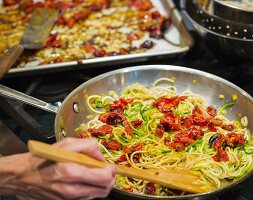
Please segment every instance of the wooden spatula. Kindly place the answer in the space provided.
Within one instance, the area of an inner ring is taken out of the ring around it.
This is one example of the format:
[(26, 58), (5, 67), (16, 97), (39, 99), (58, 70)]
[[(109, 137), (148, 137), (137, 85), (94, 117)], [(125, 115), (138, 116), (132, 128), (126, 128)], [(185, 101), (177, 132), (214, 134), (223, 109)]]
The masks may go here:
[[(149, 181), (165, 186), (169, 188), (181, 190), (193, 193), (200, 193), (207, 192), (198, 181), (199, 177), (194, 174), (189, 170), (175, 168), (158, 170), (152, 169), (153, 170), (145, 169), (139, 169), (133, 168), (117, 165), (115, 165), (117, 169), (116, 173), (125, 176)], [(61, 148), (40, 142), (29, 140), (28, 145), (29, 151), (34, 155), (42, 158), (56, 162), (72, 162), (76, 163), (90, 167), (103, 167), (109, 163), (102, 162), (92, 158), (86, 155), (79, 153), (68, 151)]]
[(22, 53), (24, 49), (40, 49), (44, 46), (44, 42), (45, 40), (48, 36), (53, 26), (59, 15), (57, 10), (53, 9), (45, 8), (36, 8), (33, 12), (31, 18), (30, 18), (27, 26), (22, 37), (19, 45), (16, 45), (9, 49), (7, 53), (1, 57), (0, 62), (0, 79), (5, 73), (9, 72), (8, 71)]

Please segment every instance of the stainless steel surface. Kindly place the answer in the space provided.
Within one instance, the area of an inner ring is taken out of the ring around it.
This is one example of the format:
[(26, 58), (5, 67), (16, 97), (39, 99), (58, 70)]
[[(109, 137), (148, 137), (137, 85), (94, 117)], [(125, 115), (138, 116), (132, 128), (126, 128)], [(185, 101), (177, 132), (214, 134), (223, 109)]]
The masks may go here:
[(59, 15), (58, 16), (58, 11), (54, 9), (44, 8), (36, 8), (33, 12), (31, 17), (26, 28), (22, 37), (20, 43), (25, 49), (41, 49), (44, 45), (44, 43), (50, 32), (53, 26)]
[(247, 59), (253, 59), (253, 25), (247, 25), (247, 26), (232, 22), (228, 22), (228, 20), (224, 20), (201, 10), (194, 4), (193, 0), (181, 0), (180, 2), (183, 14), (186, 19), (192, 23), (197, 32), (201, 35), (214, 50), (227, 55), (234, 56)]
[(179, 54), (186, 52), (193, 46), (193, 40), (191, 36), (187, 30), (181, 17), (172, 0), (151, 0), (154, 6), (163, 14), (171, 18), (171, 25), (166, 31), (164, 39), (154, 40), (157, 44), (151, 49), (143, 53), (124, 55), (112, 56), (100, 58), (86, 59), (79, 61), (65, 62), (53, 64), (34, 66), (31, 63), (29, 66), (21, 68), (13, 68), (9, 70), (8, 75), (14, 76), (17, 74), (38, 73), (42, 71), (44, 72), (53, 71), (68, 70), (89, 67), (95, 68), (99, 66), (105, 66), (112, 63), (117, 64), (134, 62), (145, 61), (149, 59), (159, 58), (166, 57), (172, 57)]
[[(234, 38), (246, 40), (246, 39), (253, 40), (253, 24), (244, 24), (235, 20), (229, 20), (224, 17), (221, 17), (215, 14), (215, 1), (211, 1), (206, 5), (200, 5), (200, 3), (196, 3), (199, 1), (191, 0), (186, 2), (188, 6), (192, 2), (194, 3), (193, 4), (190, 8), (189, 15), (194, 14), (194, 11), (198, 17), (193, 19), (206, 28), (218, 34), (220, 34), (226, 36), (230, 38)], [(219, 12), (227, 13), (224, 9), (223, 11)]]
[[(246, 6), (244, 7), (238, 6), (244, 2), (241, 0), (240, 1), (238, 0), (231, 1), (231, 2), (235, 2), (239, 4), (229, 4), (228, 1), (224, 0), (212, 0), (214, 1), (213, 6), (214, 14), (222, 18), (226, 19), (240, 23), (249, 24), (253, 24), (253, 7), (250, 9), (249, 10)], [(253, 5), (253, 0), (252, 3)]]
[(57, 113), (58, 107), (54, 106), (51, 104), (35, 98), (17, 91), (9, 88), (2, 85), (0, 85), (0, 96), (4, 96), (7, 97), (24, 102), (24, 103), (29, 104), (31, 105), (39, 108), (50, 112)]
[[(122, 92), (126, 87), (137, 82), (148, 86), (157, 79), (163, 77), (176, 77), (175, 86), (179, 95), (186, 89), (204, 96), (207, 101), (207, 104), (212, 105), (217, 108), (226, 103), (231, 101), (231, 95), (235, 94), (239, 97), (233, 109), (228, 111), (227, 118), (231, 120), (234, 119), (239, 111), (243, 116), (247, 116), (250, 120), (253, 116), (253, 98), (243, 90), (231, 83), (214, 75), (200, 71), (187, 68), (174, 66), (153, 65), (151, 66), (139, 66), (130, 68), (126, 68), (106, 73), (96, 77), (82, 84), (71, 93), (68, 96), (64, 101), (58, 111), (55, 121), (55, 132), (57, 140), (70, 136), (75, 138), (76, 136), (75, 128), (84, 122), (88, 122), (86, 116), (90, 114), (90, 112), (87, 107), (84, 99), (86, 95), (90, 95), (103, 93), (107, 94), (111, 89), (118, 93)], [(161, 199), (204, 199), (208, 197), (217, 195), (244, 180), (247, 176), (241, 179), (233, 183), (227, 187), (213, 192), (202, 194), (179, 196), (157, 197), (126, 192), (116, 189), (114, 190), (118, 195), (138, 199), (152, 199), (156, 198)], [(74, 112), (73, 107), (78, 102), (81, 112), (78, 113)], [(248, 128), (253, 132), (253, 123), (249, 123)], [(218, 97), (221, 93), (225, 96), (224, 100), (220, 100)], [(196, 84), (193, 84), (193, 80), (196, 80)], [(248, 176), (250, 176), (253, 172), (251, 172)]]

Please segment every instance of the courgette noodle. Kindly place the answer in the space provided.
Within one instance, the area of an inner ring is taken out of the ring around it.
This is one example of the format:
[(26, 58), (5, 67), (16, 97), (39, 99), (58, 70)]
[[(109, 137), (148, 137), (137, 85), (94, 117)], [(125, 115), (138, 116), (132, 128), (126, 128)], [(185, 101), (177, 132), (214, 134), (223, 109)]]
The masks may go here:
[[(88, 128), (97, 129), (106, 123), (99, 118), (101, 114), (110, 112), (110, 105), (116, 100), (120, 98), (127, 99), (132, 99), (132, 102), (126, 103), (122, 113), (128, 123), (128, 129), (129, 127), (133, 135), (129, 135), (126, 126), (123, 122), (114, 124), (110, 124), (113, 133), (103, 136), (96, 137), (100, 147), (108, 163), (115, 163), (141, 169), (165, 169), (175, 167), (192, 170), (195, 173), (200, 174), (200, 182), (204, 183), (204, 188), (211, 191), (224, 186), (248, 173), (252, 168), (253, 143), (248, 128), (243, 126), (238, 120), (228, 120), (225, 116), (225, 110), (235, 105), (236, 102), (229, 103), (224, 105), (216, 112), (215, 116), (211, 116), (207, 111), (208, 106), (203, 96), (187, 91), (184, 92), (179, 95), (174, 85), (175, 79), (162, 78), (155, 81), (150, 87), (146, 87), (138, 83), (128, 86), (122, 94), (117, 94), (114, 92), (110, 91), (108, 95), (91, 95), (85, 100), (94, 117), (76, 128), (77, 133), (81, 131), (87, 133), (90, 137), (94, 137), (89, 133)], [(203, 132), (202, 138), (196, 138), (195, 141), (188, 145), (182, 150), (178, 150), (170, 146), (171, 142), (175, 140), (176, 134), (180, 131), (188, 131), (189, 127), (185, 128), (179, 120), (193, 115), (196, 110), (197, 106), (205, 118), (215, 120), (223, 124), (213, 128), (206, 125), (194, 125)], [(161, 98), (172, 98), (175, 97), (182, 97), (179, 103), (170, 109), (170, 113), (176, 117), (175, 123), (179, 126), (179, 130), (165, 130), (160, 136), (157, 131), (160, 121), (165, 115), (158, 107), (154, 106), (154, 102)], [(218, 151), (210, 145), (217, 135), (223, 135), (224, 137), (231, 132), (242, 137), (245, 141), (243, 145), (233, 147), (227, 146), (222, 149), (227, 153), (229, 161), (216, 161), (214, 157)], [(116, 188), (131, 190), (138, 193), (147, 194), (146, 187), (148, 182), (143, 180), (133, 179), (117, 175)], [(172, 190), (155, 184), (155, 191), (153, 194), (162, 196), (187, 194), (185, 192)], [(103, 145), (103, 141), (110, 138), (118, 142), (122, 147), (118, 150), (113, 150)], [(127, 148), (131, 149), (141, 144), (141, 149), (135, 149), (132, 153), (128, 153), (123, 149)], [(138, 120), (141, 121), (141, 125), (137, 127), (132, 124)], [(124, 155), (126, 160), (119, 161)]]
[(233, 107), (235, 104), (235, 102), (230, 102), (232, 103), (225, 104), (219, 109), (218, 114), (219, 115), (226, 114), (226, 109)]

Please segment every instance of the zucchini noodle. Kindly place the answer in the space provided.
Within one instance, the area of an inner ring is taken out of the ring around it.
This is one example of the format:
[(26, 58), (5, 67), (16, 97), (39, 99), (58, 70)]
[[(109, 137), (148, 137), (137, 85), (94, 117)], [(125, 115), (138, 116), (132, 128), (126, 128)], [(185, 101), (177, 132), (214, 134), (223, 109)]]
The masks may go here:
[[(253, 167), (252, 161), (253, 147), (253, 143), (250, 132), (247, 128), (248, 121), (246, 116), (239, 120), (228, 120), (224, 114), (224, 110), (229, 107), (233, 106), (235, 102), (223, 105), (217, 112), (214, 107), (207, 105), (205, 99), (201, 96), (188, 91), (178, 94), (174, 85), (175, 79), (162, 78), (155, 81), (149, 88), (137, 83), (126, 88), (122, 94), (118, 94), (114, 93), (114, 97), (107, 95), (91, 95), (86, 100), (87, 106), (95, 116), (87, 122), (80, 125), (76, 130), (77, 133), (83, 132), (90, 137), (96, 137), (102, 152), (106, 158), (107, 162), (142, 169), (166, 169), (174, 167), (191, 170), (200, 175), (200, 182), (204, 183), (204, 188), (210, 191), (223, 187), (243, 176), (249, 172)], [(116, 175), (117, 182), (115, 187), (131, 192), (146, 194), (166, 196), (171, 195), (183, 195), (188, 194), (183, 191), (179, 191), (167, 188), (141, 180)], [(106, 129), (106, 133), (102, 132)]]

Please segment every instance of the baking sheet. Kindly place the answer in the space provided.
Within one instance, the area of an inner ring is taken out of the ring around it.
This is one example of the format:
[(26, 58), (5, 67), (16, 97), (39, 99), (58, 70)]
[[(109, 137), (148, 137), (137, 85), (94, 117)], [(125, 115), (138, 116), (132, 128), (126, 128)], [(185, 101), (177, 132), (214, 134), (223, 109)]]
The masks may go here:
[[(143, 61), (143, 60), (155, 57), (174, 56), (185, 52), (189, 50), (193, 44), (193, 40), (184, 25), (181, 17), (173, 2), (170, 0), (151, 0), (155, 8), (159, 10), (160, 13), (166, 16), (169, 16), (171, 20), (171, 24), (165, 33), (164, 38), (160, 39), (155, 39), (151, 38), (156, 44), (154, 47), (142, 53), (123, 55), (111, 56), (96, 58), (89, 59), (85, 59), (80, 61), (64, 62), (51, 64), (41, 65), (36, 66), (37, 62), (30, 62), (25, 65), (25, 67), (19, 68), (13, 68), (9, 70), (8, 75), (15, 75), (19, 73), (34, 73), (54, 71), (70, 69), (84, 68), (87, 66), (95, 68), (99, 66), (105, 66), (110, 63), (114, 63), (118, 64), (123, 63)], [(148, 38), (144, 38), (136, 42), (141, 43)]]

